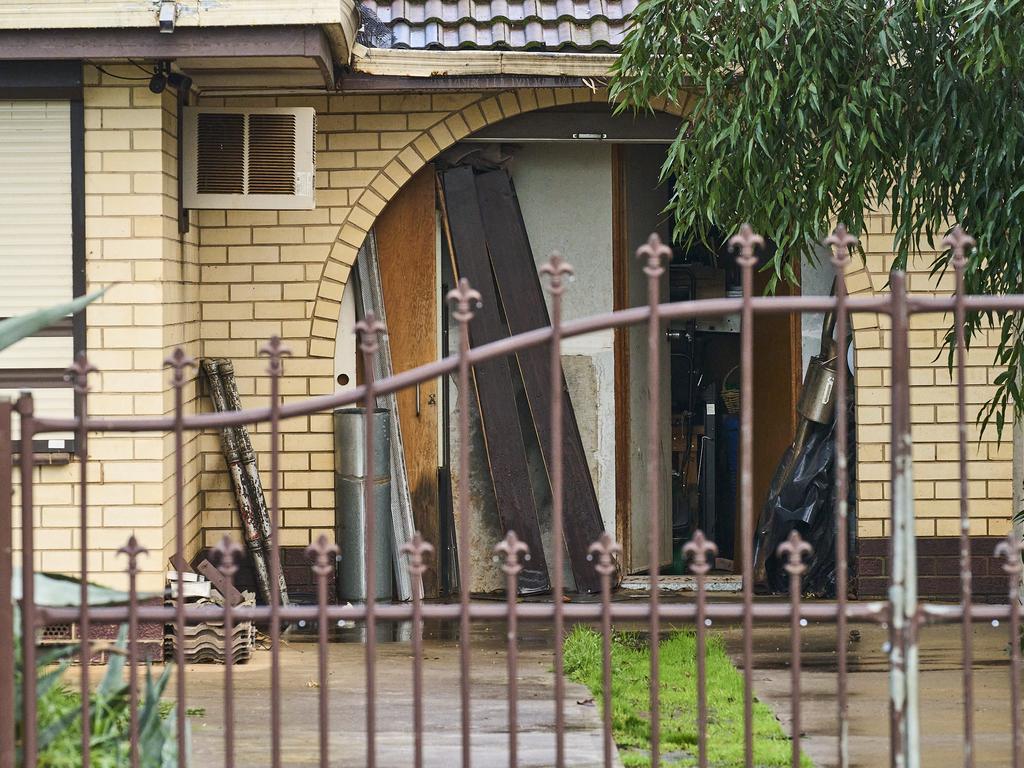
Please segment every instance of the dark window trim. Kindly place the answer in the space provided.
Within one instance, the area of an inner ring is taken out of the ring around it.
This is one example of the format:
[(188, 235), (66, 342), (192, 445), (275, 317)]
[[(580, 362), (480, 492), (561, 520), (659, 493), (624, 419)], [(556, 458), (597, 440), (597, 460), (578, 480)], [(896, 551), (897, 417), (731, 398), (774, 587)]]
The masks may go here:
[[(78, 98), (70, 101), (71, 177), (72, 243), (72, 290), (74, 298), (86, 294), (85, 190), (84, 103), (80, 91)], [(86, 308), (72, 317), (72, 329), (74, 352), (75, 356), (86, 350)]]
[[(0, 61), (0, 99), (19, 100), (68, 100), (70, 104), (72, 246), (72, 295), (76, 297), (86, 294), (85, 189), (85, 136), (82, 65), (81, 61)], [(63, 370), (18, 370), (0, 371), (7, 389), (16, 389), (26, 387), (71, 387), (70, 382), (63, 381)], [(73, 339), (73, 352), (75, 356), (86, 350), (87, 309), (70, 319), (60, 321), (38, 335), (71, 335)], [(33, 440), (34, 452), (44, 455), (76, 453), (74, 439), (65, 439), (63, 447), (50, 448), (48, 439)], [(9, 381), (12, 373), (25, 373), (21, 381)], [(81, 417), (77, 398), (75, 400), (75, 418)]]

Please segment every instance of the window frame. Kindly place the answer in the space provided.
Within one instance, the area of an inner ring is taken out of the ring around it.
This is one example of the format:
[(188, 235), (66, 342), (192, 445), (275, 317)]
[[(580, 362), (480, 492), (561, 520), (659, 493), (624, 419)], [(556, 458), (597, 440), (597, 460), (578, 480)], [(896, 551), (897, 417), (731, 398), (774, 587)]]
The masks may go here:
[[(9, 101), (24, 100), (68, 101), (70, 110), (71, 208), (72, 245), (71, 250), (72, 298), (86, 294), (85, 175), (85, 136), (82, 61), (0, 61), (0, 99)], [(55, 454), (76, 455), (78, 451), (75, 436), (63, 440), (62, 447), (52, 447), (49, 439), (33, 439), (33, 452), (39, 455), (44, 463)], [(87, 349), (87, 310), (83, 310), (71, 317), (71, 335), (74, 358)], [(34, 382), (27, 380), (8, 388), (32, 389)], [(81, 418), (79, 403), (76, 397), (74, 405), (74, 418)], [(53, 333), (58, 324), (40, 333)], [(54, 379), (49, 377), (46, 386), (55, 386)], [(18, 452), (21, 441), (15, 441), (14, 450)]]

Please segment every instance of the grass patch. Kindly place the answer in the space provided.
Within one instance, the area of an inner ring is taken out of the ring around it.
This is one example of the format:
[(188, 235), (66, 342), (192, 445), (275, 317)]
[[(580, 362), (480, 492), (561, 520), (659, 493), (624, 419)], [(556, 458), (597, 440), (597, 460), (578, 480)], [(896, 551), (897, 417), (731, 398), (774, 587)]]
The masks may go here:
[[(650, 766), (649, 680), (650, 656), (646, 641), (641, 635), (616, 632), (612, 645), (612, 734), (625, 767)], [(696, 687), (696, 643), (692, 633), (678, 632), (663, 641), (660, 646), (661, 716), (661, 749), (663, 766), (689, 766), (697, 764)], [(744, 765), (743, 676), (730, 662), (720, 638), (708, 635), (706, 654), (708, 717), (707, 747), (709, 764), (717, 768), (731, 768)], [(602, 692), (602, 639), (600, 634), (586, 627), (576, 626), (564, 642), (565, 673), (573, 680), (588, 686), (600, 707)], [(760, 768), (790, 766), (791, 742), (768, 707), (755, 699), (753, 716), (755, 764)], [(804, 754), (801, 765), (812, 768), (810, 760)]]

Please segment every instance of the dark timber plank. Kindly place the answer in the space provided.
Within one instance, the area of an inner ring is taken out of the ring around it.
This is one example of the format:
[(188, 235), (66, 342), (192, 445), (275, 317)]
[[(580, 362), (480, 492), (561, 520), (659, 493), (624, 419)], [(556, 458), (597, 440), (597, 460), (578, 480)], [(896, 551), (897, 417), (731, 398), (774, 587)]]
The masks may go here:
[[(550, 584), (516, 401), (510, 361), (503, 357), (476, 365), (473, 370), (486, 448), (500, 521), (505, 530), (512, 530), (529, 548), (530, 560), (526, 562), (520, 575), (520, 592), (548, 591)], [(469, 325), (470, 343), (475, 347), (507, 337), (508, 331), (500, 316), (498, 299), (492, 277), (472, 168), (460, 167), (441, 173), (444, 204), (457, 276), (466, 278), (481, 295), (481, 303)]]
[[(510, 333), (517, 334), (548, 326), (550, 322), (542, 288), (518, 202), (508, 173), (502, 169), (477, 175), (476, 182), (478, 196), (491, 263)], [(596, 592), (600, 590), (599, 576), (588, 558), (589, 546), (598, 539), (603, 528), (598, 502), (573, 407), (563, 374), (561, 386), (563, 434), (564, 529), (566, 549), (578, 592)], [(546, 345), (518, 352), (517, 358), (529, 402), (534, 425), (549, 475), (554, 460), (551, 433), (551, 414), (552, 406), (550, 350)]]

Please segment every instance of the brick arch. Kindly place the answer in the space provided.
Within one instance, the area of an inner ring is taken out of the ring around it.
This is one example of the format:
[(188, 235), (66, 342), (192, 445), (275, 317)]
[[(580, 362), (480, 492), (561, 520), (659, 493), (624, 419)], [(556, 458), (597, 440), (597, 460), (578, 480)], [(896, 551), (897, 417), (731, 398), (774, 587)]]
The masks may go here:
[[(422, 130), (400, 150), (396, 150), (393, 158), (379, 170), (354, 201), (322, 270), (317, 290), (310, 330), (309, 353), (311, 357), (332, 358), (334, 353), (341, 298), (358, 251), (378, 216), (403, 185), (417, 172), (448, 148), (472, 133), (518, 114), (574, 103), (607, 102), (607, 90), (601, 89), (576, 88), (572, 89), (523, 89), (482, 97)], [(652, 104), (653, 109), (679, 115), (682, 108), (663, 99)]]
[[(882, 334), (877, 315), (872, 315), (865, 313), (852, 314), (854, 362), (859, 351), (871, 349), (880, 349), (882, 345)], [(877, 291), (874, 277), (866, 262), (858, 260), (853, 263), (847, 273), (846, 278), (849, 294), (853, 296), (861, 295), (866, 296), (874, 295)]]

